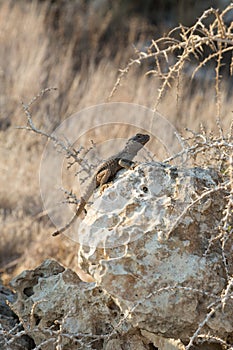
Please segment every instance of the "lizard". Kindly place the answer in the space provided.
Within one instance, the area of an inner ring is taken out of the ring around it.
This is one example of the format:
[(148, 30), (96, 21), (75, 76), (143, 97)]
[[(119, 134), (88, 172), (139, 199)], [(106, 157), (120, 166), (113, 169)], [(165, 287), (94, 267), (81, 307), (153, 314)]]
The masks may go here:
[(75, 213), (70, 221), (63, 227), (55, 232), (51, 235), (56, 236), (65, 231), (73, 224), (81, 213), (81, 212), (85, 210), (85, 206), (95, 190), (99, 187), (101, 187), (111, 181), (119, 170), (124, 168), (127, 169), (132, 169), (135, 165), (133, 159), (137, 154), (149, 140), (150, 136), (146, 134), (137, 133), (136, 135), (128, 139), (126, 143), (124, 148), (119, 152), (106, 160), (98, 167), (93, 176), (83, 195), (80, 199), (79, 207), (78, 206)]

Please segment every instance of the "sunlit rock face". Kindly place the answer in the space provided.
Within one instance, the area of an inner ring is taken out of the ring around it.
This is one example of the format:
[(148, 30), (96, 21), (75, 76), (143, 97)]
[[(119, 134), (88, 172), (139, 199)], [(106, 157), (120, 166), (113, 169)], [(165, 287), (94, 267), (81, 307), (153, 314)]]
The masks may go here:
[[(80, 227), (81, 246), (79, 252), (79, 264), (87, 272), (109, 293), (114, 297), (122, 309), (130, 312), (130, 322), (148, 331), (168, 337), (188, 339), (208, 313), (210, 304), (215, 303), (226, 285), (226, 279), (220, 244), (217, 239), (210, 244), (210, 239), (217, 235), (217, 229), (224, 206), (224, 192), (214, 190), (217, 184), (217, 175), (212, 171), (199, 168), (181, 169), (158, 163), (149, 163), (137, 166), (134, 170), (122, 171), (118, 176), (113, 185), (109, 186), (102, 194), (96, 193), (94, 203), (87, 209), (87, 214)], [(233, 323), (229, 316), (231, 301), (225, 310), (218, 309), (215, 316), (208, 321), (204, 328), (214, 334), (233, 332)], [(198, 200), (203, 191), (210, 192)]]
[(108, 335), (111, 331), (112, 319), (120, 321), (120, 308), (114, 304), (111, 296), (106, 293), (94, 283), (87, 283), (80, 280), (76, 273), (69, 269), (64, 267), (54, 260), (47, 260), (35, 269), (23, 271), (20, 275), (13, 279), (11, 283), (13, 287), (17, 292), (17, 299), (13, 305), (13, 309), (23, 322), (27, 332), (34, 340), (37, 346), (41, 345), (40, 349), (53, 350), (57, 344), (64, 349), (75, 350), (85, 348), (89, 342), (93, 342), (93, 344), (99, 341), (103, 344), (103, 339), (100, 335)]

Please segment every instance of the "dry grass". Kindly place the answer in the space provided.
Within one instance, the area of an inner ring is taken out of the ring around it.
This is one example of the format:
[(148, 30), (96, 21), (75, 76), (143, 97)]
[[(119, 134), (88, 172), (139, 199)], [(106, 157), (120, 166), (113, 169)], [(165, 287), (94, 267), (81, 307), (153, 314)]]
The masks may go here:
[[(9, 4), (4, 1), (1, 5), (0, 20), (0, 37), (1, 51), (0, 56), (1, 78), (1, 120), (8, 118), (12, 127), (0, 131), (0, 159), (1, 187), (0, 191), (1, 225), (1, 240), (0, 265), (5, 281), (25, 268), (33, 268), (46, 257), (54, 257), (70, 267), (75, 267), (75, 245), (63, 236), (55, 240), (49, 236), (53, 229), (52, 225), (44, 212), (40, 198), (38, 176), (39, 162), (46, 139), (40, 138), (25, 131), (15, 129), (15, 125), (24, 125), (25, 119), (20, 103), (21, 99), (28, 101), (42, 89), (48, 86), (56, 86), (58, 90), (42, 99), (33, 108), (33, 115), (37, 124), (49, 132), (64, 119), (73, 113), (85, 107), (107, 101), (109, 94), (117, 79), (117, 67), (124, 66), (129, 56), (133, 54), (132, 42), (139, 42), (141, 47), (146, 37), (142, 35), (138, 38), (138, 19), (134, 18), (129, 24), (129, 29), (122, 45), (113, 55), (111, 46), (103, 46), (101, 56), (98, 49), (111, 17), (111, 13), (107, 12), (98, 20), (102, 23), (99, 33), (92, 20), (95, 13), (89, 13), (89, 36), (92, 40), (88, 48), (88, 61), (84, 62), (86, 51), (80, 56), (84, 63), (74, 70), (74, 52), (78, 42), (82, 46), (85, 42), (83, 34), (83, 18), (77, 18), (79, 38), (74, 31), (68, 39), (61, 31), (62, 23), (54, 39), (53, 33), (48, 28), (50, 18), (48, 14), (48, 5), (35, 2)], [(196, 130), (201, 121), (210, 129), (215, 127), (216, 108), (214, 90), (201, 84), (191, 96), (186, 96), (186, 87), (179, 90), (180, 99), (178, 105), (175, 87), (166, 93), (160, 105), (160, 112), (179, 129), (185, 126)], [(144, 75), (149, 67), (143, 66), (141, 70), (131, 70), (113, 96), (111, 101), (121, 101), (138, 103), (149, 107), (153, 107), (160, 81)], [(226, 96), (222, 85), (222, 122), (224, 128), (230, 127), (232, 104)], [(66, 41), (63, 46), (59, 41), (59, 35)]]

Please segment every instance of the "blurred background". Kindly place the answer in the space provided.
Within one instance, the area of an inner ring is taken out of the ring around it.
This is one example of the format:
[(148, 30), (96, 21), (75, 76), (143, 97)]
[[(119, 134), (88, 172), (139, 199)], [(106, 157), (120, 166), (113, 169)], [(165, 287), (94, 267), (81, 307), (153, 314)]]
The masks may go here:
[[(146, 51), (151, 42), (181, 23), (187, 26), (193, 25), (199, 16), (209, 7), (224, 9), (231, 2), (224, 0), (209, 1), (177, 0), (120, 0), (116, 1), (102, 0), (83, 1), (79, 0), (52, 0), (36, 1), (30, 0), (7, 1), (1, 0), (0, 5), (0, 192), (0, 271), (5, 283), (24, 269), (33, 268), (46, 258), (55, 258), (66, 266), (76, 269), (76, 244), (64, 236), (54, 238), (50, 236), (54, 228), (43, 209), (40, 195), (38, 171), (42, 154), (46, 139), (27, 131), (16, 129), (17, 125), (26, 125), (26, 119), (20, 101), (28, 102), (43, 89), (52, 86), (58, 90), (50, 93), (33, 105), (32, 112), (35, 124), (49, 133), (70, 115), (86, 107), (106, 102), (117, 79), (120, 69), (125, 68), (130, 58), (135, 57), (135, 50)], [(214, 70), (211, 62), (199, 72), (195, 79), (191, 82), (189, 70), (184, 74), (184, 86), (179, 89), (179, 104), (177, 104), (176, 89), (171, 88), (165, 95), (158, 109), (179, 131), (186, 127), (197, 131), (200, 122), (209, 129), (216, 129), (215, 119), (216, 111), (214, 85)], [(133, 67), (122, 81), (111, 101), (132, 102), (152, 108), (158, 94), (159, 80), (144, 74), (154, 66), (153, 60), (148, 60), (141, 65)], [(221, 85), (222, 97), (222, 124), (227, 130), (232, 119), (232, 78), (229, 74), (229, 69), (222, 67), (223, 80)], [(226, 19), (230, 24), (233, 20), (233, 12)], [(228, 68), (231, 56), (225, 56), (225, 61)]]

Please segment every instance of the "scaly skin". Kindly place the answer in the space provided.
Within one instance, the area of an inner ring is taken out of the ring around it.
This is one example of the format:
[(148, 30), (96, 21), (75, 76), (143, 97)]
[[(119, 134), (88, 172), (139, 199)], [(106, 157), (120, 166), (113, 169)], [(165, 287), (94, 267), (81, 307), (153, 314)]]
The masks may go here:
[(115, 176), (120, 169), (124, 168), (128, 169), (132, 168), (134, 164), (133, 159), (137, 154), (142, 147), (149, 141), (150, 137), (146, 134), (137, 134), (129, 139), (126, 144), (123, 150), (113, 156), (109, 158), (100, 165), (95, 172), (92, 178), (90, 183), (87, 187), (85, 192), (80, 199), (80, 203), (78, 207), (76, 212), (68, 224), (53, 233), (53, 236), (56, 236), (65, 231), (73, 224), (84, 209), (89, 199), (95, 190), (99, 187), (111, 181)]

